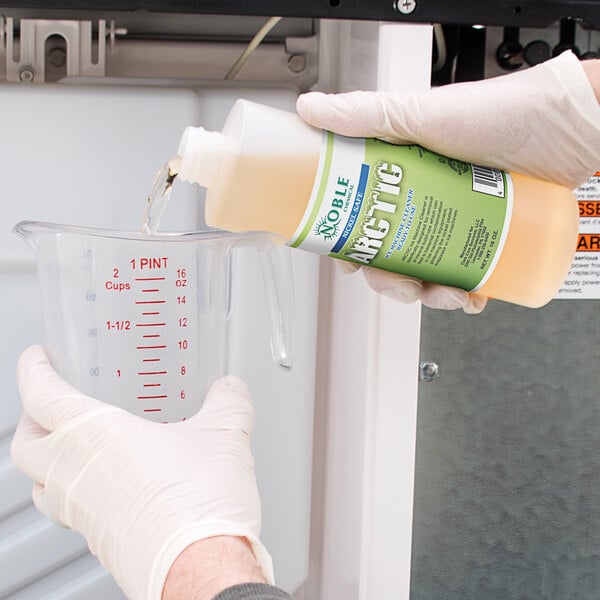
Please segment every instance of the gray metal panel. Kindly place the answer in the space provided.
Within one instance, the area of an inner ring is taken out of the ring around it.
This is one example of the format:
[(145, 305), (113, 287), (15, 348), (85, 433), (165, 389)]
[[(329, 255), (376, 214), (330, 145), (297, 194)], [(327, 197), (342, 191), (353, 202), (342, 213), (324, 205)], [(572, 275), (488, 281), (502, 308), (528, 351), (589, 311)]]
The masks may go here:
[(598, 301), (560, 301), (534, 311), (494, 301), (479, 317), (424, 309), (421, 359), (434, 361), (440, 365), (440, 378), (420, 385), (411, 600), (565, 600), (597, 600), (600, 585), (600, 368)]

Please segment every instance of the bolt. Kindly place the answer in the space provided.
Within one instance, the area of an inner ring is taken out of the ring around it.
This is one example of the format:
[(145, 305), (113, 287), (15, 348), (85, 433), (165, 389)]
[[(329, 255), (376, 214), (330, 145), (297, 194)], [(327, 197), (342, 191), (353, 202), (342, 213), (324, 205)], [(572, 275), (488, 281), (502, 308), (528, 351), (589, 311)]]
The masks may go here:
[(424, 361), (419, 364), (419, 379), (425, 382), (429, 382), (439, 377), (440, 373), (439, 365), (432, 361)]
[(26, 66), (21, 68), (18, 72), (18, 77), (21, 82), (32, 82), (34, 79), (34, 69), (30, 66)]
[(403, 14), (407, 15), (413, 13), (417, 6), (416, 0), (395, 0), (394, 5), (395, 10)]
[(305, 55), (301, 54), (294, 54), (289, 57), (288, 62), (288, 68), (294, 73), (299, 73), (303, 72), (306, 68), (307, 63)]
[(59, 47), (55, 47), (49, 51), (48, 60), (51, 65), (56, 68), (60, 68), (64, 66), (66, 62), (66, 49)]

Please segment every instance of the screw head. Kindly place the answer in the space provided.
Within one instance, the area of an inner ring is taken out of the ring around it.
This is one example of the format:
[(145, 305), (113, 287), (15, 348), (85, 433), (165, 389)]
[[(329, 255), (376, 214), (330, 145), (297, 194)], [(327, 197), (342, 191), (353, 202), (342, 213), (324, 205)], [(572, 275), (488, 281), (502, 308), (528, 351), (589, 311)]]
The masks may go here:
[(394, 5), (395, 10), (403, 14), (411, 14), (416, 9), (417, 5), (416, 0), (395, 0)]
[(66, 62), (66, 50), (60, 47), (56, 47), (51, 50), (48, 55), (48, 60), (51, 65), (56, 68), (60, 68), (64, 66)]
[(20, 69), (18, 73), (19, 80), (22, 82), (32, 82), (34, 79), (34, 72), (33, 68), (29, 66), (25, 66)]
[(419, 379), (425, 382), (429, 382), (439, 377), (440, 373), (439, 365), (432, 361), (424, 361), (419, 364)]
[(306, 68), (307, 61), (306, 60), (306, 56), (302, 54), (294, 54), (289, 57), (288, 62), (288, 68), (294, 73), (299, 73), (303, 72)]

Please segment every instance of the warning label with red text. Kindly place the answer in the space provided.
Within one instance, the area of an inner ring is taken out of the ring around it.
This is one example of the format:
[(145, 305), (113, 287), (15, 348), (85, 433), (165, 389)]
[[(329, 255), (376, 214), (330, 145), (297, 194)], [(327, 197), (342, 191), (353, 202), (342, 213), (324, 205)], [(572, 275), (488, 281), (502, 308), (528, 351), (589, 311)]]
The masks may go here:
[(558, 292), (555, 298), (564, 299), (600, 299), (600, 170), (584, 184), (574, 191), (579, 207), (580, 223), (576, 254), (570, 271), (565, 281)]

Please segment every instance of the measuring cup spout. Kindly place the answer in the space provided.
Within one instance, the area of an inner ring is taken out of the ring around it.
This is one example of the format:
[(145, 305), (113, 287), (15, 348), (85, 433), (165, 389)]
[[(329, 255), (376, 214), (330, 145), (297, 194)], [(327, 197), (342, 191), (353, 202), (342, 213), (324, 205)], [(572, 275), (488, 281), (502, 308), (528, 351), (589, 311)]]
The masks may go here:
[(46, 224), (34, 221), (27, 220), (17, 223), (13, 228), (13, 232), (22, 237), (32, 248), (36, 249), (40, 239), (49, 233), (49, 229), (44, 225)]
[(271, 348), (274, 361), (285, 370), (290, 370), (292, 366), (294, 296), (291, 258), (288, 247), (270, 238), (263, 244), (259, 245), (259, 253), (263, 276), (269, 316), (271, 340)]

